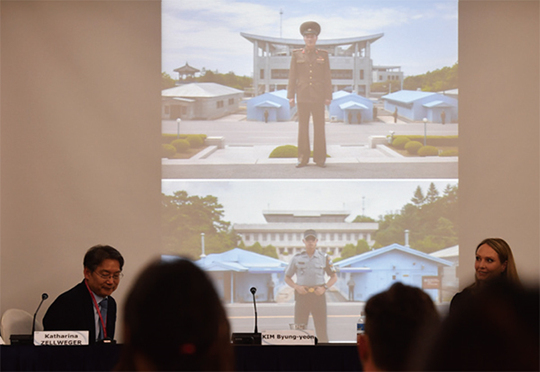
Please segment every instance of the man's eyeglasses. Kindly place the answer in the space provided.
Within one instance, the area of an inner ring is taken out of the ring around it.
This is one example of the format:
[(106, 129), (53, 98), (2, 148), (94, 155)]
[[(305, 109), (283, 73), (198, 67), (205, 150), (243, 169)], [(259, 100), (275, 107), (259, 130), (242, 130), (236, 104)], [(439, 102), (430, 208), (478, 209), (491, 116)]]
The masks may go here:
[(121, 272), (112, 274), (108, 272), (95, 272), (98, 276), (105, 280), (107, 280), (111, 278), (114, 280), (119, 280), (125, 275)]

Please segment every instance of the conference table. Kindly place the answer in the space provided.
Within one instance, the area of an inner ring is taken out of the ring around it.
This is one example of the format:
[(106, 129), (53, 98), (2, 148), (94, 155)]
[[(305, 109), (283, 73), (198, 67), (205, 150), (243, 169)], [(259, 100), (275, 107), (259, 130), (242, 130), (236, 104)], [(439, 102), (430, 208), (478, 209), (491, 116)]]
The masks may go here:
[[(355, 343), (331, 343), (312, 346), (286, 346), (234, 345), (236, 364), (236, 371), (362, 371)], [(1, 358), (0, 371), (111, 371), (117, 363), (122, 347), (121, 343), (113, 345), (63, 346), (0, 345), (0, 354)]]

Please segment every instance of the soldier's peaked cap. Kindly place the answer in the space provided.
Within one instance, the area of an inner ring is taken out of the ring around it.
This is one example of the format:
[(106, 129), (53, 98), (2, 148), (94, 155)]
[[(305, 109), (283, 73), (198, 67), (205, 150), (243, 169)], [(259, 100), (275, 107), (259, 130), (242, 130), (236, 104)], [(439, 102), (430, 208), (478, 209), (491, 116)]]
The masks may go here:
[(316, 22), (312, 21), (308, 21), (303, 23), (300, 27), (300, 32), (303, 36), (307, 34), (314, 34), (318, 36), (321, 30), (321, 26)]

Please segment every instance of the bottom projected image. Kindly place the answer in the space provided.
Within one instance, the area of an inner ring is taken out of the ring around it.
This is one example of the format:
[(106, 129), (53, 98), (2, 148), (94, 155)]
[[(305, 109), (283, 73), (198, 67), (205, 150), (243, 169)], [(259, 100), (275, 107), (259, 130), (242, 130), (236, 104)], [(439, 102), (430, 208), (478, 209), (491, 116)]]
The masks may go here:
[(257, 307), (259, 331), (302, 329), (313, 332), (320, 342), (348, 342), (356, 340), (356, 324), (366, 302), (372, 296), (398, 282), (423, 289), (442, 310), (459, 288), (455, 270), (458, 263), (458, 180), (423, 180), (162, 180), (162, 255), (167, 256), (182, 256), (191, 259), (209, 275), (227, 310), (233, 332), (252, 332), (254, 328), (254, 299)]

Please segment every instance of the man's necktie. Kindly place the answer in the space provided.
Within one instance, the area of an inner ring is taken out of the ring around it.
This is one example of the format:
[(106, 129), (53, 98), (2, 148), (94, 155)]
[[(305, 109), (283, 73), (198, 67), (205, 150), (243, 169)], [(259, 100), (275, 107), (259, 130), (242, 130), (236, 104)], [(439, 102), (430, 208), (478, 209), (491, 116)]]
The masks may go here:
[[(103, 321), (104, 322), (106, 326), (107, 318), (107, 314), (108, 300), (109, 299), (105, 298), (99, 304), (101, 314)], [(101, 340), (105, 338), (104, 336), (103, 325), (101, 321), (99, 323), (99, 328), (100, 330), (98, 340)]]

